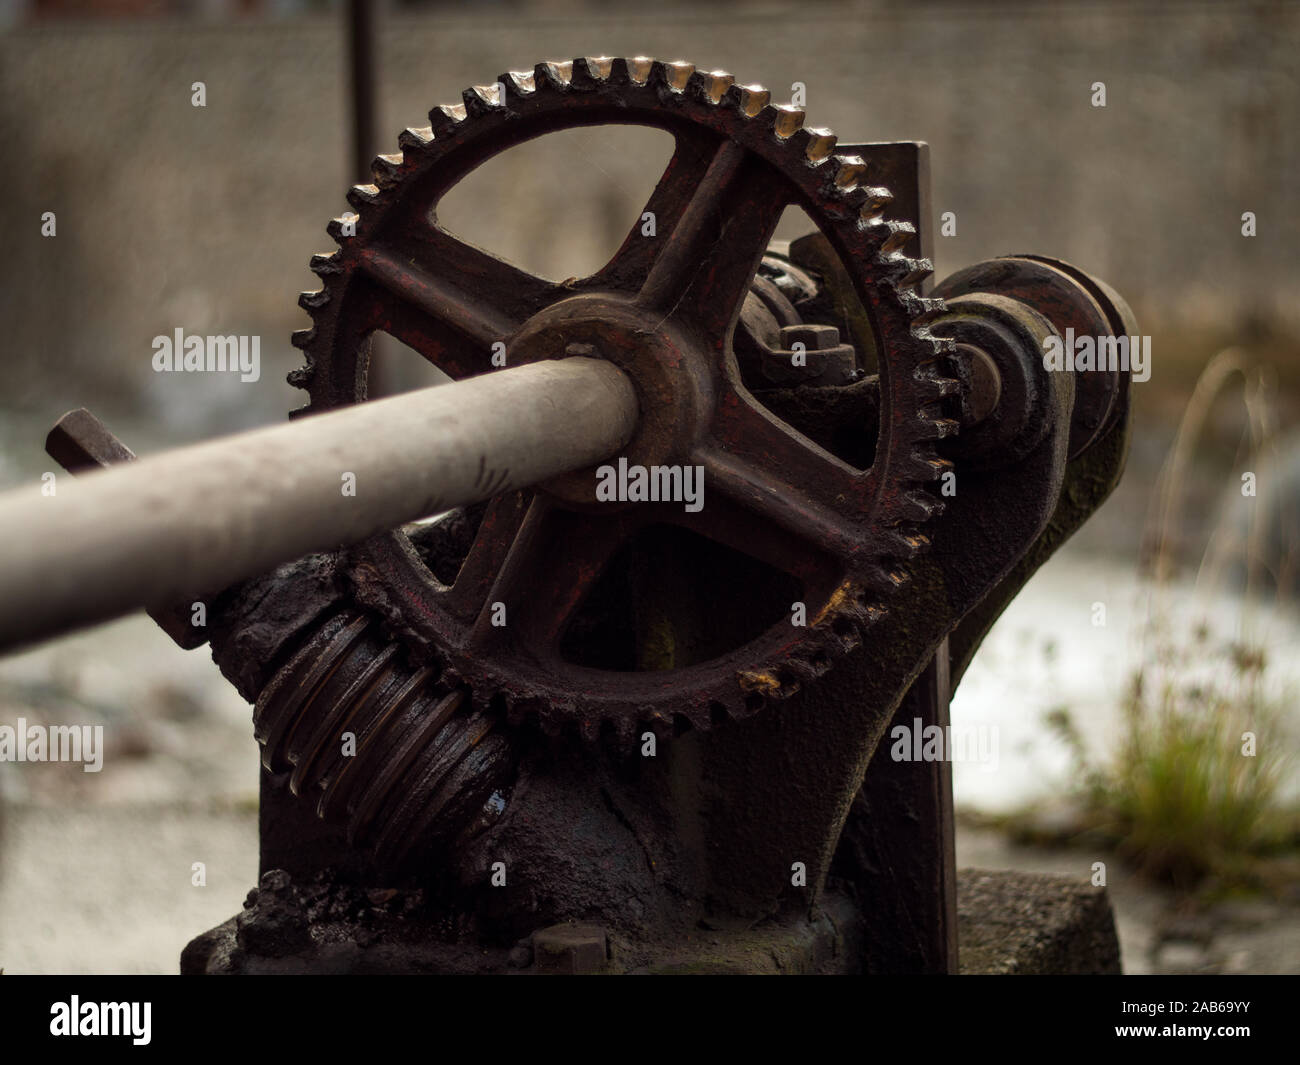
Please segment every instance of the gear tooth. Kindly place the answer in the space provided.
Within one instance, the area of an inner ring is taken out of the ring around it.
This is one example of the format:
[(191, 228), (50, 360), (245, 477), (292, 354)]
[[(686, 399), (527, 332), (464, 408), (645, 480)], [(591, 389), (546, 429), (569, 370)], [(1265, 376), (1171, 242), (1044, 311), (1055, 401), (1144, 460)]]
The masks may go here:
[(408, 127), (401, 132), (398, 137), (398, 144), (404, 151), (413, 155), (421, 154), (425, 150), (433, 143), (434, 135), (431, 127)]
[[(341, 246), (355, 234), (360, 223), (360, 216), (352, 211), (333, 219), (326, 225), (327, 233)], [(345, 227), (351, 227), (352, 235), (345, 231)]]
[[(894, 257), (898, 264), (899, 276), (897, 284), (910, 288), (930, 276), (933, 272), (933, 265), (930, 259), (915, 259), (899, 255)], [(944, 345), (943, 350), (950, 350), (952, 345)]]
[(791, 133), (788, 137), (783, 138), (786, 146), (791, 153), (805, 153), (809, 142), (811, 138), (810, 133), (806, 128), (798, 128)]
[(786, 141), (801, 129), (806, 116), (803, 110), (788, 104), (783, 104), (770, 107), (764, 110), (764, 117), (770, 120), (774, 132), (779, 139)]
[(538, 88), (546, 87), (558, 89), (568, 89), (572, 80), (572, 61), (548, 61), (537, 64), (534, 69), (535, 82)]
[(786, 668), (776, 671), (780, 682), (780, 688), (773, 694), (773, 698), (783, 702), (796, 694), (803, 688), (805, 683), (801, 673), (807, 670), (796, 672)]
[(750, 118), (756, 118), (770, 105), (771, 93), (761, 85), (752, 84), (735, 87), (727, 93), (728, 99), (734, 99), (736, 105), (743, 114)]
[(348, 191), (346, 198), (349, 204), (359, 211), (376, 203), (380, 194), (380, 190), (378, 186), (371, 184), (358, 184), (352, 186)]
[(941, 475), (952, 467), (951, 462), (917, 450), (912, 453), (904, 463), (900, 463), (900, 475), (910, 480), (918, 482), (930, 482), (938, 479)]
[(820, 164), (831, 158), (838, 139), (831, 129), (820, 127), (814, 127), (806, 130), (808, 138), (805, 148), (805, 155), (812, 164)]
[(331, 296), (326, 287), (316, 291), (302, 291), (298, 298), (299, 306), (310, 313), (325, 306), (330, 302)]
[(610, 77), (614, 60), (606, 56), (576, 58), (573, 62), (574, 83), (589, 86), (606, 82)]
[(634, 57), (618, 57), (612, 59), (608, 80), (611, 86), (645, 86), (654, 61), (650, 57), (636, 56)]
[(655, 61), (652, 57), (642, 56), (637, 56), (615, 61), (625, 65), (627, 78), (632, 84), (643, 86), (647, 84), (652, 75)]
[(936, 405), (933, 413), (919, 412), (923, 418), (931, 428), (934, 438), (943, 439), (954, 436), (959, 432), (960, 424), (957, 420), (945, 417), (941, 413)]
[(463, 105), (467, 117), (480, 117), (497, 111), (504, 107), (503, 92), (503, 87), (499, 83), (489, 86), (474, 86), (463, 91), (462, 95)]
[(899, 526), (879, 530), (880, 541), (885, 552), (892, 557), (902, 560), (910, 560), (916, 557), (929, 547), (929, 539), (921, 533), (906, 526)]
[(917, 368), (913, 375), (919, 386), (918, 393), (924, 401), (933, 403), (960, 393), (960, 386), (957, 380), (943, 375), (931, 365)]
[[(900, 251), (915, 234), (915, 229), (909, 222), (890, 219), (876, 219), (867, 223), (868, 227), (881, 235), (881, 251), (889, 255)], [(912, 260), (897, 256), (899, 261), (910, 266)]]
[(818, 623), (817, 628), (829, 632), (828, 638), (834, 640), (842, 653), (848, 653), (863, 645), (865, 630), (869, 623), (866, 608), (851, 599), (839, 603)]
[[(928, 277), (929, 269), (922, 260), (913, 259), (898, 251), (881, 250), (877, 255), (873, 264), (880, 278), (892, 285), (899, 298), (907, 307), (910, 313), (911, 307), (907, 302), (914, 293), (914, 287), (918, 280)], [(877, 235), (888, 238), (888, 232), (882, 228)]]
[(510, 71), (499, 76), (498, 83), (505, 89), (506, 100), (502, 102), (508, 104), (512, 99), (517, 100), (533, 95), (536, 91), (536, 81), (533, 71)]
[(945, 506), (938, 500), (920, 490), (914, 490), (903, 494), (903, 512), (906, 520), (918, 523), (928, 521), (941, 515)]
[(315, 369), (313, 364), (309, 364), (290, 370), (286, 376), (286, 380), (291, 386), (305, 390), (309, 388)]
[(865, 220), (874, 220), (881, 217), (882, 209), (894, 200), (893, 194), (888, 188), (881, 186), (857, 186), (855, 192), (862, 197), (860, 208), (860, 217)]
[(467, 117), (467, 112), (464, 104), (444, 105), (433, 108), (429, 113), (430, 129), (435, 139), (448, 136), (454, 135), (459, 126)]
[(313, 255), (309, 264), (311, 271), (323, 279), (341, 272), (340, 252), (336, 251), (331, 253), (318, 253)]
[[(922, 326), (913, 329), (913, 336), (929, 348), (929, 359), (939, 359), (951, 355), (956, 349), (956, 342), (950, 338), (942, 338), (933, 336), (927, 327)], [(944, 375), (941, 371), (938, 378), (943, 379)]]
[[(908, 575), (904, 569), (892, 560), (882, 559), (880, 565), (871, 567), (867, 574), (867, 581), (885, 597), (894, 594), (908, 583)], [(861, 604), (865, 616), (864, 625), (870, 627), (883, 617), (885, 612), (881, 606), (864, 593)]]
[(372, 162), (371, 171), (375, 179), (375, 185), (381, 189), (389, 187), (396, 183), (399, 179), (401, 168), (404, 162), (404, 156), (400, 154), (378, 154)]
[(860, 180), (867, 172), (867, 165), (861, 156), (837, 156), (838, 167), (834, 179), (836, 185), (842, 189), (846, 189), (857, 186)]
[(730, 73), (723, 71), (702, 71), (696, 70), (689, 78), (687, 92), (699, 99), (715, 105), (720, 104), (730, 88), (734, 85), (735, 79)]
[(304, 329), (295, 330), (291, 335), (290, 339), (292, 345), (300, 349), (306, 349), (312, 342), (315, 339), (316, 333), (315, 325)]
[(683, 93), (686, 89), (695, 70), (694, 64), (680, 60), (654, 62), (654, 71), (670, 90), (677, 93)]
[(865, 216), (870, 217), (874, 213), (870, 210), (871, 204), (871, 197), (866, 189), (855, 186), (842, 187), (832, 184), (831, 191), (839, 200), (848, 212), (855, 212), (859, 221)]
[(625, 86), (632, 81), (629, 68), (630, 59), (623, 57), (613, 57), (610, 61), (610, 69), (607, 81), (613, 86)]
[(855, 613), (855, 619), (861, 632), (865, 636), (872, 624), (871, 609), (875, 601), (873, 595), (883, 600), (889, 597), (906, 583), (906, 574), (897, 571), (888, 560), (881, 558), (878, 563), (867, 566), (863, 574), (864, 587), (859, 599), (859, 612)]
[(927, 328), (937, 316), (947, 313), (947, 304), (942, 298), (922, 296), (914, 291), (908, 289), (904, 295), (910, 311), (914, 314), (912, 325), (915, 336), (918, 328)]

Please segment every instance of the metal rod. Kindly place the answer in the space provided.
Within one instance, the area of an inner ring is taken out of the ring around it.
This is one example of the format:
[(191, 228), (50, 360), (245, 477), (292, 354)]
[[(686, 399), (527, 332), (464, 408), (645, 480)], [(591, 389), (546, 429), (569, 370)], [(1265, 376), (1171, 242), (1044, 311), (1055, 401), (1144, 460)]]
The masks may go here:
[[(346, 0), (344, 29), (347, 50), (352, 124), (347, 164), (347, 184), (372, 182), (371, 164), (378, 150), (378, 105), (376, 68), (376, 0)], [(395, 349), (389, 338), (380, 331), (370, 337), (371, 352), (368, 370), (368, 396), (379, 398), (400, 392), (396, 379), (401, 376), (391, 360)]]
[(347, 0), (347, 29), (352, 110), (351, 181), (369, 182), (370, 166), (376, 150), (375, 137), (376, 119), (375, 64), (375, 12), (372, 0)]
[(629, 377), (609, 363), (579, 356), (509, 369), (195, 445), (79, 477), (58, 478), (53, 497), (32, 486), (0, 495), (0, 648), (12, 648), (143, 607), (173, 603), (181, 596), (216, 591), (312, 551), (337, 549), (407, 522), (597, 463), (619, 451), (637, 429), (638, 401)]

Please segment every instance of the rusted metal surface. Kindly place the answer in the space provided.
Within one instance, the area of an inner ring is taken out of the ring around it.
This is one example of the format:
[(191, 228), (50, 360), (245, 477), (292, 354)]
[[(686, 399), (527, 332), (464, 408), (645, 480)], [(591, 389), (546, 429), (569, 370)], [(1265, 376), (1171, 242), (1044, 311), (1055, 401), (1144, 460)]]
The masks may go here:
[[(360, 216), (354, 237), (332, 225), (340, 250), (312, 262), (324, 288), (301, 298), (315, 324), (296, 338), (308, 364), (290, 380), (309, 391), (311, 412), (363, 401), (368, 338), (377, 330), (395, 335), (453, 377), (493, 371), (493, 345), (505, 344), (509, 360), (560, 357), (574, 344), (586, 344), (630, 374), (642, 397), (643, 427), (628, 449), (629, 463), (702, 467), (709, 502), (699, 513), (685, 513), (680, 503), (584, 507), (594, 485), (566, 482), (492, 504), (452, 586), (436, 581), (402, 533), (379, 537), (352, 553), (357, 600), (374, 611), (424, 659), (472, 684), (476, 705), (499, 699), (511, 721), (537, 720), (550, 732), (572, 726), (589, 739), (608, 732), (629, 745), (641, 725), (667, 731), (746, 716), (812, 682), (861, 640), (904, 580), (897, 562), (925, 549), (923, 527), (942, 507), (924, 488), (946, 467), (935, 456), (935, 443), (956, 427), (938, 406), (955, 388), (937, 364), (947, 346), (913, 325), (931, 307), (907, 288), (927, 267), (901, 252), (914, 228), (884, 215), (891, 196), (856, 157), (836, 154), (829, 132), (802, 129), (802, 112), (770, 106), (768, 93), (689, 66), (646, 60), (580, 60), (501, 75), (495, 87), (466, 90), (464, 104), (432, 110), (430, 127), (402, 135), (401, 153), (376, 160), (373, 185), (355, 188), (348, 198)], [(665, 129), (677, 147), (645, 209), (656, 217), (658, 237), (644, 239), (638, 223), (609, 264), (589, 278), (552, 285), (465, 244), (437, 226), (435, 209), (442, 194), (486, 158), (539, 133), (595, 123), (633, 123)], [(743, 383), (731, 351), (736, 322), (781, 211), (792, 202), (805, 207), (849, 269), (858, 297), (870, 307), (881, 368), (878, 387), (892, 416), (879, 422), (871, 468), (853, 469), (767, 414)], [(623, 544), (662, 524), (678, 527), (738, 550), (795, 578), (816, 625), (802, 630), (781, 622), (726, 653), (667, 672), (634, 673), (578, 667), (561, 653), (565, 632)], [(510, 624), (496, 629), (484, 620), (497, 601), (512, 611)]]

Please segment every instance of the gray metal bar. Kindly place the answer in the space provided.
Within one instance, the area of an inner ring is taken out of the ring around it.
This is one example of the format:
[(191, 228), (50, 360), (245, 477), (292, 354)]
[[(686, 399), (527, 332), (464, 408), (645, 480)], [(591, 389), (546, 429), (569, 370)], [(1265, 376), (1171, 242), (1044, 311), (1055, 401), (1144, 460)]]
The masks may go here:
[(352, 129), (351, 180), (364, 183), (370, 181), (370, 164), (376, 152), (375, 34), (376, 18), (373, 0), (347, 0), (347, 37), (353, 125)]
[[(591, 465), (617, 452), (633, 435), (639, 418), (636, 393), (627, 375), (605, 361), (576, 357), (517, 367), (196, 445), (78, 477), (58, 478), (54, 496), (44, 496), (36, 485), (0, 495), (0, 648), (12, 648), (144, 607), (171, 603), (183, 595), (215, 591), (312, 551), (335, 549), (416, 519)], [(349, 474), (355, 479), (355, 495), (347, 494)]]

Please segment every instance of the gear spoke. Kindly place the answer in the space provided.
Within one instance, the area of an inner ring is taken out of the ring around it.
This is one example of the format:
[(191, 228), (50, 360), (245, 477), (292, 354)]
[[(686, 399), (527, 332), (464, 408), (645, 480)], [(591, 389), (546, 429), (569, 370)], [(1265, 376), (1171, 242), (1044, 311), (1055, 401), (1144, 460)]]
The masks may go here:
[(727, 139), (714, 153), (707, 169), (656, 258), (637, 298), (639, 304), (667, 315), (680, 315), (689, 319), (720, 347), (790, 195), (787, 187), (741, 145)]
[[(676, 132), (674, 151), (659, 181), (620, 247), (605, 267), (590, 279), (593, 287), (635, 293), (642, 289), (658, 258), (667, 248), (671, 236), (690, 205), (720, 147), (720, 137), (711, 131), (693, 128)], [(655, 227), (653, 236), (644, 232), (648, 215)]]
[(463, 623), (470, 624), (479, 616), (528, 510), (530, 493), (514, 492), (493, 498), (486, 509), (473, 543), (463, 562), (452, 586), (441, 594), (441, 603)]
[[(468, 649), (489, 654), (504, 643), (528, 648), (541, 658), (555, 655), (566, 626), (627, 536), (627, 529), (617, 516), (590, 515), (566, 509), (538, 495), (532, 499), (467, 641)], [(504, 605), (504, 624), (493, 624), (494, 604)]]
[(395, 302), (382, 293), (375, 292), (368, 315), (369, 322), (374, 328), (390, 335), (420, 354), (424, 359), (452, 378), (457, 380), (490, 370), (491, 349), (467, 341), (463, 333), (444, 322), (430, 316), (423, 310), (405, 302)]
[[(473, 367), (470, 373), (490, 370), (493, 344), (506, 342), (526, 318), (551, 301), (556, 286), (464, 242), (436, 226), (416, 226), (397, 245), (361, 248), (356, 258), (364, 274), (401, 302), (392, 317), (410, 322), (410, 316), (401, 314), (400, 306), (420, 312), (428, 324), (412, 323), (407, 332), (417, 340), (438, 337), (428, 349), (402, 338), (443, 369), (442, 358), (455, 367)], [(452, 335), (469, 351), (458, 352), (443, 338)]]
[(705, 467), (706, 482), (711, 490), (723, 493), (750, 513), (787, 531), (798, 534), (801, 540), (843, 561), (851, 560), (862, 548), (861, 529), (814, 500), (782, 489), (778, 481), (755, 463), (722, 450), (700, 449), (694, 458)]
[(689, 514), (666, 510), (660, 520), (675, 524), (796, 578), (807, 589), (813, 589), (833, 583), (834, 577), (842, 568), (840, 561), (818, 550), (809, 550), (809, 540), (802, 528), (796, 533), (773, 521), (755, 519), (755, 513), (723, 490), (707, 498), (699, 513)]
[(466, 241), (438, 225), (436, 219), (432, 224), (411, 226), (402, 233), (401, 248), (430, 272), (450, 281), (458, 288), (476, 298), (481, 305), (489, 305), (500, 315), (510, 319), (516, 326), (553, 300), (558, 286)]
[(697, 449), (695, 461), (705, 466), (705, 485), (724, 494), (750, 511), (797, 535), (839, 559), (850, 559), (862, 548), (869, 514), (870, 474), (857, 472), (812, 442), (790, 432), (733, 385), (718, 406), (711, 439)]

